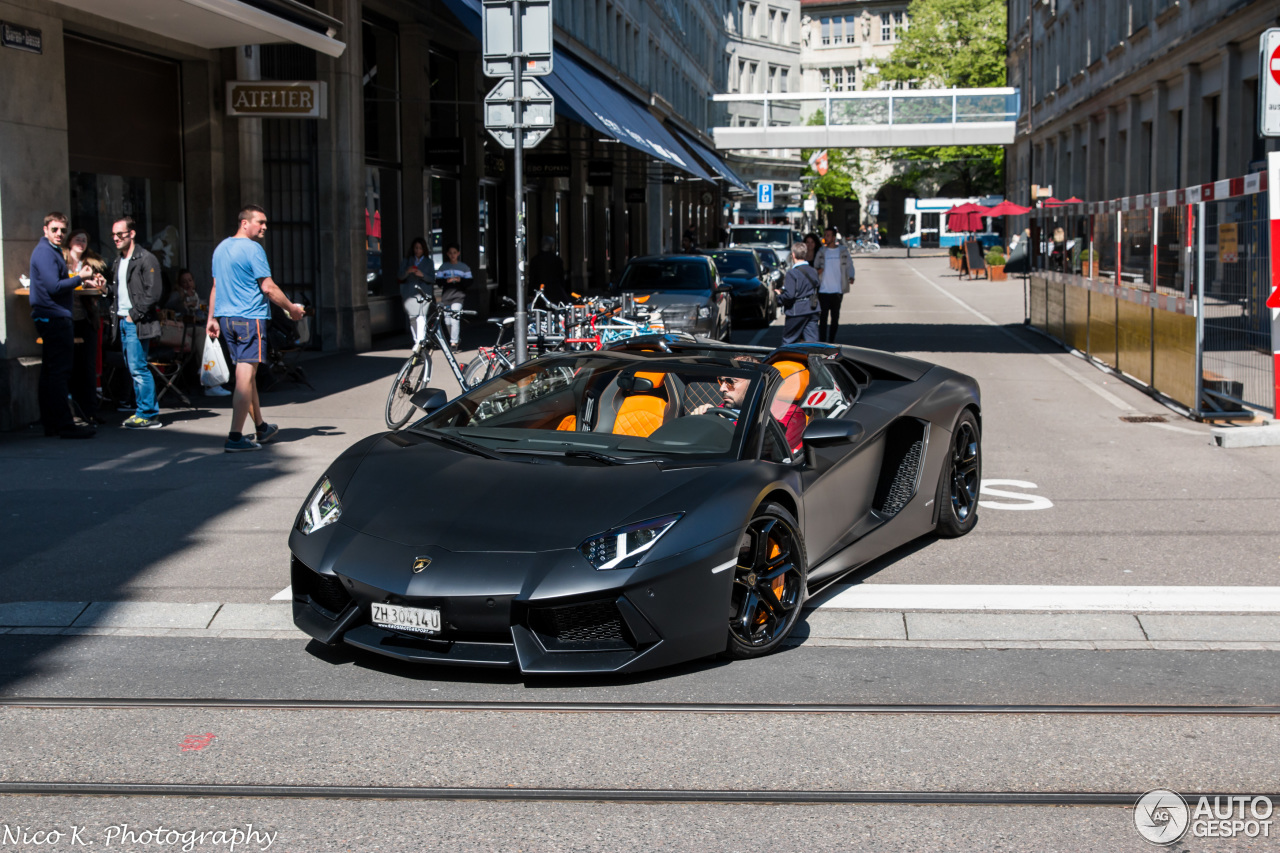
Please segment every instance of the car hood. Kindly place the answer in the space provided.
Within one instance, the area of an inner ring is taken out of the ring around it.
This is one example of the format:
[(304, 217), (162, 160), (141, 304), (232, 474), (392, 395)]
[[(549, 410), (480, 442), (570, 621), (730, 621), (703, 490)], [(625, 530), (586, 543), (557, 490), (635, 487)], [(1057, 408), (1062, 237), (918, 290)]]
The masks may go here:
[(663, 470), (652, 464), (625, 465), (537, 463), (488, 459), (440, 446), (430, 440), (403, 436), (377, 442), (340, 495), (343, 512), (339, 523), (375, 537), (405, 545), (441, 547), (451, 551), (530, 552), (575, 548), (585, 539), (626, 522), (687, 510), (700, 498), (703, 488), (688, 488), (718, 471), (716, 466)]
[(736, 289), (752, 289), (761, 287), (762, 283), (761, 279), (756, 277), (738, 276), (726, 276), (722, 280)]
[(711, 292), (707, 290), (672, 290), (670, 291), (631, 291), (637, 296), (642, 297), (648, 295), (649, 299), (642, 305), (647, 308), (666, 308), (678, 306), (690, 306), (706, 304), (711, 300)]

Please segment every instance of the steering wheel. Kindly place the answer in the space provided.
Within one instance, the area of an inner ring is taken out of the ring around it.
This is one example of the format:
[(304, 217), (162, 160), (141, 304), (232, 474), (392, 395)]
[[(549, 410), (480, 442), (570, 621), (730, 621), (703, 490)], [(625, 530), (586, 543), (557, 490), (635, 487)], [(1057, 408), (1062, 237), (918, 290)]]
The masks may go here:
[(722, 406), (717, 406), (709, 409), (702, 414), (707, 415), (714, 415), (735, 421), (740, 417), (740, 412), (731, 408)]

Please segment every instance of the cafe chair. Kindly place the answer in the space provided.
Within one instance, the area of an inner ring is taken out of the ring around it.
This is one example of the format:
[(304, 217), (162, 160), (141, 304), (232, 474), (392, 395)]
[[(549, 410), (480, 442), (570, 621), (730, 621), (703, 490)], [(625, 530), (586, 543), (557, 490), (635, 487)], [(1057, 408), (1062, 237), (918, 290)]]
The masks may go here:
[(167, 393), (172, 393), (178, 397), (183, 407), (195, 408), (179, 385), (195, 355), (196, 326), (191, 322), (165, 321), (162, 326), (162, 336), (151, 343), (148, 354), (148, 365), (156, 381), (156, 401), (159, 405)]

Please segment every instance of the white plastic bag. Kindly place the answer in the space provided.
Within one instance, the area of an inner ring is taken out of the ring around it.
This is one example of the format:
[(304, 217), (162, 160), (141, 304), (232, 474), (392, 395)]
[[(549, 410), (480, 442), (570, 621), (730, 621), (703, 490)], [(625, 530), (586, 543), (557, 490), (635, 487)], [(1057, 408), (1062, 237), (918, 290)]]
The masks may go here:
[(200, 377), (202, 386), (207, 387), (219, 386), (227, 382), (230, 377), (229, 370), (219, 345), (214, 338), (206, 337), (203, 352)]

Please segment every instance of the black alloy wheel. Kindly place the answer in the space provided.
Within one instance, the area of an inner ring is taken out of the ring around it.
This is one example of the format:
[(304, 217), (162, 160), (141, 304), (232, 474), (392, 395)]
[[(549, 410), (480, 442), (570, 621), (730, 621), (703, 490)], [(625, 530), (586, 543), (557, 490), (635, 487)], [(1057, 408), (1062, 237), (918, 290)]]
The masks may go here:
[(939, 487), (939, 517), (936, 530), (940, 536), (951, 538), (966, 534), (976, 526), (979, 494), (981, 485), (981, 442), (978, 424), (972, 411), (966, 409), (957, 421), (948, 450), (948, 457), (943, 466)]
[(725, 656), (736, 659), (758, 657), (775, 651), (791, 632), (800, 618), (807, 587), (807, 566), (802, 538), (796, 521), (786, 509), (776, 504), (766, 504), (758, 510), (743, 532), (735, 568), (729, 610), (728, 639)]

